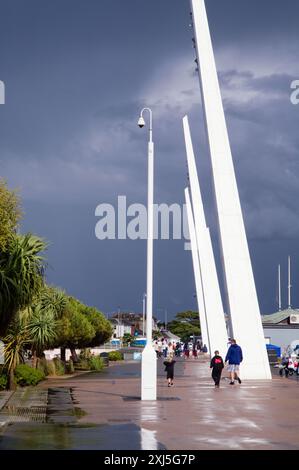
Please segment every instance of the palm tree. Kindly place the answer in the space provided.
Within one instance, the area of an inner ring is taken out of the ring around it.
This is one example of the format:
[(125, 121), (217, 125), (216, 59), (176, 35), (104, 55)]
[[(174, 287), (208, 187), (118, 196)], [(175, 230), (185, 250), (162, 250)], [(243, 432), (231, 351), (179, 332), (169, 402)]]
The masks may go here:
[(18, 311), (26, 309), (32, 302), (39, 293), (44, 284), (43, 277), (45, 266), (44, 258), (39, 254), (44, 251), (47, 245), (44, 240), (31, 234), (22, 235), (16, 234), (12, 236), (7, 250), (0, 252), (0, 335), (4, 335), (7, 330), (9, 323), (13, 321)]
[(14, 378), (14, 372), (17, 365), (24, 362), (24, 355), (25, 349), (28, 344), (29, 339), (26, 324), (23, 319), (17, 317), (10, 325), (7, 334), (4, 339), (4, 344), (5, 366), (8, 372), (9, 382), (8, 381), (9, 389), (13, 389), (15, 387)]
[[(68, 297), (65, 292), (56, 287), (48, 286), (46, 285), (42, 290), (39, 299), (39, 305), (42, 311), (48, 312), (52, 312), (55, 320), (60, 320), (64, 312), (68, 302)], [(66, 348), (61, 346), (61, 359), (64, 363), (66, 359)]]
[(37, 357), (41, 357), (44, 350), (45, 349), (52, 346), (57, 336), (57, 323), (54, 316), (53, 312), (49, 310), (42, 309), (40, 304), (32, 308), (32, 315), (28, 322), (27, 327), (27, 332), (33, 356), (33, 366), (36, 367)]
[(39, 304), (42, 310), (47, 311), (51, 311), (56, 319), (61, 318), (64, 310), (67, 304), (68, 298), (65, 292), (56, 287), (45, 285), (40, 294), (39, 299)]
[(51, 311), (43, 311), (40, 306), (36, 306), (31, 309), (29, 319), (25, 316), (21, 316), (17, 315), (9, 327), (7, 334), (4, 339), (5, 366), (9, 375), (9, 389), (14, 388), (14, 372), (17, 365), (24, 362), (24, 357), (25, 349), (31, 348), (33, 356), (33, 366), (36, 367), (37, 363), (37, 357), (41, 356), (44, 349), (51, 346), (57, 335), (56, 326), (56, 321)]

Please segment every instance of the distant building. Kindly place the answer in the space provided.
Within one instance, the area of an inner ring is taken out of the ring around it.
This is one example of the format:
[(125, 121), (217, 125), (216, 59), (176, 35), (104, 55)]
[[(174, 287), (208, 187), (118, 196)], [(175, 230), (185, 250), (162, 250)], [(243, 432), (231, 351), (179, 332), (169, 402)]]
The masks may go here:
[(282, 351), (288, 347), (293, 341), (298, 340), (299, 344), (299, 310), (297, 309), (288, 308), (269, 315), (262, 315), (262, 321), (265, 339), (267, 344), (273, 344), (281, 347)]
[[(113, 338), (122, 338), (126, 333), (135, 336), (139, 335), (139, 336), (143, 335), (143, 330), (146, 334), (146, 320), (143, 327), (143, 315), (138, 313), (129, 312), (121, 312), (113, 314), (110, 320), (113, 326)], [(152, 324), (152, 329), (156, 330), (158, 329), (156, 317), (153, 317)]]
[(113, 333), (112, 337), (115, 338), (122, 338), (125, 334), (129, 334), (134, 335), (133, 328), (131, 324), (132, 323), (126, 322), (128, 321), (122, 320), (118, 321), (118, 319), (113, 318), (109, 320), (112, 324), (113, 328)]

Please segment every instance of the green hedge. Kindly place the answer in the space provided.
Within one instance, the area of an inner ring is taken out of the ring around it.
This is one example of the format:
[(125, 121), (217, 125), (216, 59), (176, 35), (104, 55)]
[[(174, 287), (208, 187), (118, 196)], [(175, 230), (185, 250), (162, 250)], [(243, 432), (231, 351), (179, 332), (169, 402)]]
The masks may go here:
[(88, 370), (94, 370), (99, 371), (103, 369), (104, 367), (104, 362), (100, 356), (92, 356), (87, 359), (82, 359), (78, 362), (74, 364), (75, 371), (76, 370), (83, 370), (81, 371)]
[(108, 353), (109, 361), (118, 361), (123, 360), (123, 354), (118, 351), (111, 351)]
[(45, 374), (41, 371), (37, 369), (33, 369), (33, 368), (26, 364), (21, 364), (16, 367), (15, 372), (15, 379), (18, 385), (24, 386), (29, 385), (35, 385), (41, 381), (45, 378)]
[(45, 376), (49, 375), (48, 367), (47, 362), (48, 361), (44, 358), (38, 358), (37, 361), (37, 366), (36, 368), (42, 372)]
[(74, 368), (74, 364), (72, 359), (68, 359), (70, 360), (66, 363), (66, 373), (69, 374), (73, 374), (75, 369)]
[(81, 359), (83, 360), (79, 360), (79, 362), (76, 362), (74, 365), (75, 370), (90, 370), (90, 365), (89, 360), (85, 359)]
[(89, 360), (89, 362), (90, 370), (94, 370), (99, 371), (103, 369), (104, 367), (104, 362), (101, 357), (97, 356), (92, 356)]
[(56, 375), (55, 362), (54, 364), (53, 360), (47, 360), (47, 375), (51, 376), (55, 376)]
[(55, 374), (59, 376), (64, 375), (65, 373), (65, 365), (63, 361), (62, 362), (60, 358), (55, 358), (54, 357), (53, 362), (55, 366)]
[(5, 390), (7, 387), (8, 379), (7, 375), (6, 375), (2, 373), (0, 376), (0, 390)]

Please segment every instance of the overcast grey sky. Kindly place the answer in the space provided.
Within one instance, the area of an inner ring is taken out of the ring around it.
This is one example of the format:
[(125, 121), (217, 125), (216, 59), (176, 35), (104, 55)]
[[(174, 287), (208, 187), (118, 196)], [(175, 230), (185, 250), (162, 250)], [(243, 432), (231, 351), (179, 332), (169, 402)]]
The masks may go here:
[[(120, 306), (122, 310), (140, 310), (146, 279), (146, 241), (98, 241), (93, 233), (97, 220), (94, 214), (96, 206), (103, 202), (115, 204), (118, 195), (126, 195), (129, 202), (146, 202), (147, 182), (146, 148), (147, 133), (138, 129), (136, 122), (141, 107), (150, 106), (154, 113), (154, 137), (156, 149), (155, 186), (155, 202), (182, 203), (186, 177), (185, 155), (181, 119), (188, 113), (195, 145), (208, 219), (211, 225), (218, 259), (214, 204), (211, 188), (211, 177), (202, 117), (198, 79), (194, 69), (194, 52), (191, 41), (188, 0), (54, 0), (0, 0), (0, 79), (6, 84), (6, 104), (0, 107), (0, 174), (7, 179), (10, 187), (19, 187), (26, 212), (21, 230), (34, 232), (49, 240), (47, 279), (88, 304), (96, 306), (106, 312), (114, 312)], [(299, 78), (299, 36), (298, 25), (299, 5), (297, 0), (242, 0), (206, 0), (236, 171), (261, 310), (268, 313), (276, 309), (276, 272), (278, 263), (282, 264), (284, 306), (286, 302), (287, 254), (293, 256), (293, 305), (299, 307), (299, 135), (298, 131), (299, 107), (290, 104), (290, 82)], [(155, 243), (154, 278), (154, 309), (158, 317), (164, 318), (163, 310), (167, 308), (169, 316), (188, 308), (196, 308), (191, 253), (184, 251), (182, 241), (159, 241)]]

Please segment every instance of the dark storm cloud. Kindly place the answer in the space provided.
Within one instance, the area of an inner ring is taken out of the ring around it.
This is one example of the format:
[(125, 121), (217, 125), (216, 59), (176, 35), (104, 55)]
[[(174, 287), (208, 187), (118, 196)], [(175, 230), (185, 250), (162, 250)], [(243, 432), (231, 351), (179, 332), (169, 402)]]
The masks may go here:
[[(189, 114), (208, 217), (215, 236), (215, 213), (197, 77), (194, 71), (188, 0), (140, 1), (79, 0), (29, 1), (1, 1), (0, 30), (0, 78), (6, 83), (7, 103), (0, 110), (0, 154), (1, 174), (7, 178), (11, 186), (20, 186), (26, 212), (23, 229), (35, 231), (50, 240), (48, 278), (88, 303), (97, 305), (109, 312), (120, 306), (124, 309), (141, 309), (141, 300), (145, 285), (145, 242), (117, 241), (99, 242), (94, 236), (95, 208), (101, 202), (115, 203), (119, 194), (127, 194), (129, 202), (146, 202), (146, 150), (147, 132), (138, 130), (136, 122), (140, 108), (147, 104), (154, 109), (154, 133), (156, 148), (156, 202), (183, 202), (183, 190), (187, 180), (181, 118)], [(289, 99), (291, 80), (299, 78), (299, 67), (296, 62), (299, 45), (297, 20), (299, 7), (296, 1), (266, 1), (208, 0), (207, 5), (242, 203), (262, 308), (268, 311), (274, 308), (275, 268), (289, 246), (293, 255), (298, 257), (299, 214), (296, 201), (299, 175), (298, 160), (298, 130), (299, 107), (292, 106)], [(190, 253), (184, 252), (182, 243), (160, 241), (155, 245), (155, 309), (168, 308), (171, 313), (195, 306), (193, 295), (194, 285)]]

